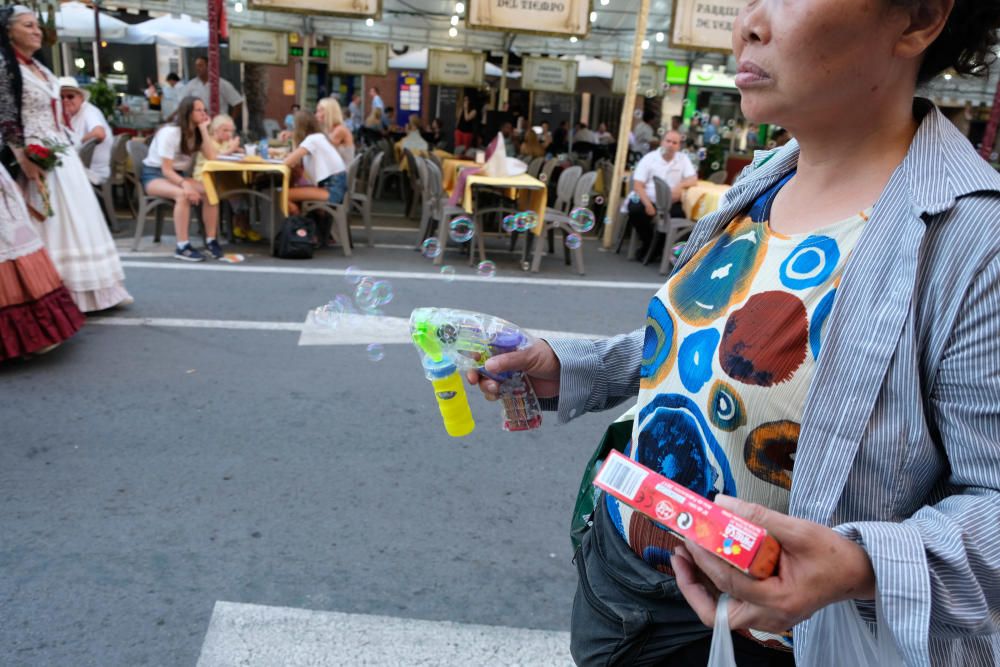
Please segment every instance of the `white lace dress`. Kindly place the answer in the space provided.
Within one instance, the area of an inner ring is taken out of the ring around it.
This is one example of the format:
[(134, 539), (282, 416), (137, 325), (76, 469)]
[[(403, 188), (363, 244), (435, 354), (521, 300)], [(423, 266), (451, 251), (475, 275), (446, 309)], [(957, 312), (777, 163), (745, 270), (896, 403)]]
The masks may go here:
[[(102, 310), (132, 300), (124, 286), (124, 274), (114, 242), (107, 228), (104, 217), (83, 166), (74, 149), (70, 148), (61, 155), (62, 164), (47, 175), (46, 179), (53, 215), (45, 221), (35, 225), (51, 258), (77, 306), (84, 312)], [(45, 76), (44, 81), (28, 66), (20, 65), (23, 81), (22, 117), (26, 144), (39, 143), (45, 139), (65, 144), (71, 143), (56, 119), (62, 117), (60, 89), (53, 74), (36, 61), (35, 63)], [(34, 207), (40, 211), (36, 192), (31, 198)]]

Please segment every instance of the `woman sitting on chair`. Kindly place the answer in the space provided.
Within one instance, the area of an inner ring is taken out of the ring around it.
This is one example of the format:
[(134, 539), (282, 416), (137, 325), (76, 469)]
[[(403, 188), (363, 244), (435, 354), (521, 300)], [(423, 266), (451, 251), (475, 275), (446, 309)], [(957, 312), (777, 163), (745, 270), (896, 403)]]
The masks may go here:
[(206, 248), (215, 259), (223, 258), (224, 253), (216, 238), (217, 233), (219, 206), (207, 203), (204, 186), (200, 180), (184, 176), (183, 172), (191, 169), (195, 156), (200, 152), (209, 160), (217, 158), (217, 151), (209, 133), (209, 116), (201, 99), (189, 95), (183, 99), (178, 106), (176, 123), (163, 126), (155, 135), (143, 164), (141, 178), (146, 194), (175, 201), (173, 215), (177, 245), (174, 256), (178, 260), (202, 262), (206, 257), (189, 243), (189, 229), (191, 207), (201, 204), (206, 236)]
[(328, 97), (320, 100), (317, 104), (316, 117), (321, 129), (328, 137), (340, 155), (345, 164), (349, 164), (355, 158), (355, 148), (354, 137), (344, 121), (343, 112), (338, 100), (332, 97)]
[(301, 168), (306, 178), (315, 185), (291, 187), (288, 194), (290, 210), (295, 214), (299, 213), (298, 201), (326, 201), (336, 206), (343, 202), (347, 188), (347, 168), (342, 158), (327, 136), (322, 131), (315, 117), (307, 112), (300, 111), (295, 114), (293, 137), (294, 150), (285, 158), (284, 163), (294, 171)]

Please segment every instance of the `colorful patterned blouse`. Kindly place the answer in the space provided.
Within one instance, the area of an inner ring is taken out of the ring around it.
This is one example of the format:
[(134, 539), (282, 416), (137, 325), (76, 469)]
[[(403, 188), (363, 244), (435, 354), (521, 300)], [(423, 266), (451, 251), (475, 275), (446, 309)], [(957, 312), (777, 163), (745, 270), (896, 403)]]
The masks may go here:
[[(786, 236), (773, 232), (767, 223), (772, 200), (791, 174), (758, 199), (747, 214), (735, 219), (714, 242), (707, 244), (657, 292), (648, 309), (637, 415), (628, 456), (710, 499), (721, 492), (783, 512), (787, 512), (800, 422), (809, 386), (822, 345), (824, 322), (830, 313), (842, 272), (867, 218), (867, 212), (810, 233)], [(607, 495), (608, 510), (621, 535), (640, 558), (669, 573), (669, 554), (677, 541), (651, 522)]]

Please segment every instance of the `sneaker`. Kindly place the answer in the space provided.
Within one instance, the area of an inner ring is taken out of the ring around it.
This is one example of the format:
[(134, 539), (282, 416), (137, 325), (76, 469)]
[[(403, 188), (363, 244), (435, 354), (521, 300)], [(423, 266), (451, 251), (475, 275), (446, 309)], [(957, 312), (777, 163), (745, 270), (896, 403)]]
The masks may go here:
[(182, 248), (175, 249), (174, 258), (182, 261), (199, 262), (205, 260), (205, 256), (201, 253), (192, 247), (190, 243), (188, 243)]
[(212, 256), (216, 259), (221, 259), (225, 254), (218, 241), (213, 239), (213, 240), (207, 243), (205, 247)]

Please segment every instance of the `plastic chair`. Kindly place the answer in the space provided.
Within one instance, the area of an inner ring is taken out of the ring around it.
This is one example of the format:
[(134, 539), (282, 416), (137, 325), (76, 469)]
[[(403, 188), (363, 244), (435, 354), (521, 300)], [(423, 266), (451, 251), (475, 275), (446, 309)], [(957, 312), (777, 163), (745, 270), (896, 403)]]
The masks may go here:
[(670, 186), (662, 180), (654, 177), (654, 186), (656, 190), (657, 215), (654, 220), (656, 227), (656, 237), (642, 263), (648, 264), (656, 249), (659, 245), (660, 237), (663, 237), (662, 257), (659, 270), (661, 274), (666, 275), (673, 263), (672, 247), (684, 234), (689, 233), (694, 226), (694, 222), (682, 217), (670, 217), (670, 210), (672, 203), (672, 194)]
[(728, 173), (724, 170), (718, 170), (709, 175), (707, 179), (709, 181), (716, 184), (725, 184), (728, 178)]
[(544, 162), (538, 175), (537, 178), (542, 181), (548, 183), (551, 178), (554, 171), (559, 162), (558, 158), (552, 158)]
[(399, 165), (396, 160), (394, 148), (388, 140), (383, 139), (379, 143), (383, 154), (382, 167), (380, 171), (378, 180), (377, 197), (382, 200), (386, 182), (393, 178), (398, 179), (401, 197), (406, 204), (405, 182), (404, 175)]
[(404, 148), (403, 151), (407, 166), (407, 175), (409, 180), (411, 196), (406, 209), (406, 216), (411, 218), (416, 211), (418, 203), (422, 200), (423, 183), (420, 178), (420, 168), (418, 165), (418, 158), (410, 149)]
[(91, 166), (94, 153), (96, 147), (99, 142), (97, 138), (91, 138), (76, 148), (78, 156), (85, 167), (89, 168)]
[(263, 128), (268, 138), (276, 138), (281, 131), (281, 126), (276, 119), (265, 119), (263, 122)]
[(334, 222), (331, 231), (335, 239), (341, 246), (346, 257), (352, 256), (351, 242), (347, 220), (348, 211), (350, 207), (350, 202), (347, 198), (349, 194), (345, 193), (345, 201), (340, 204), (333, 204), (326, 200), (307, 200), (300, 202), (303, 215), (316, 211), (321, 211), (331, 216)]
[(130, 141), (127, 145), (127, 151), (132, 163), (133, 176), (136, 184), (136, 190), (138, 202), (138, 210), (136, 218), (136, 229), (131, 249), (136, 252), (141, 244), (146, 218), (149, 212), (155, 211), (156, 219), (154, 242), (160, 243), (163, 221), (163, 207), (167, 206), (172, 209), (174, 205), (174, 200), (147, 195), (142, 184), (141, 175), (144, 160), (148, 153), (148, 146), (142, 142)]
[(359, 178), (354, 179), (356, 184), (354, 189), (349, 188), (350, 204), (350, 209), (359, 213), (362, 217), (365, 226), (367, 243), (368, 247), (374, 247), (371, 218), (375, 187), (378, 181), (378, 175), (384, 154), (380, 152), (375, 154), (366, 172), (360, 168), (364, 165), (364, 160), (358, 164), (359, 172), (369, 174), (365, 181), (365, 187), (363, 192), (358, 191)]
[(421, 229), (422, 238), (418, 242), (418, 247), (427, 238), (433, 235), (433, 222), (437, 221), (437, 235), (441, 251), (434, 259), (434, 264), (439, 265), (443, 263), (444, 254), (449, 238), (450, 225), (444, 223), (458, 216), (467, 215), (462, 207), (453, 205), (447, 203), (447, 196), (443, 189), (442, 173), (439, 167), (429, 160), (425, 165), (427, 177), (425, 189), (425, 206), (422, 212)]
[(528, 174), (533, 177), (538, 178), (541, 169), (545, 162), (545, 159), (542, 157), (537, 157), (530, 160), (527, 169)]
[[(564, 246), (579, 275), (583, 275), (585, 271), (582, 248), (582, 243), (577, 247), (571, 249), (565, 245), (565, 240), (568, 235), (575, 232), (570, 224), (569, 212), (574, 208), (585, 207), (597, 177), (596, 171), (592, 171), (582, 176), (570, 174), (569, 181), (573, 184), (572, 195), (566, 199), (566, 211), (554, 208), (547, 208), (544, 219), (544, 228), (541, 236), (549, 235), (554, 236), (554, 231), (562, 231)], [(540, 239), (536, 237), (531, 267), (532, 272), (540, 271), (541, 259), (545, 253)], [(578, 167), (574, 167), (563, 171), (557, 189), (561, 189), (565, 175)]]

